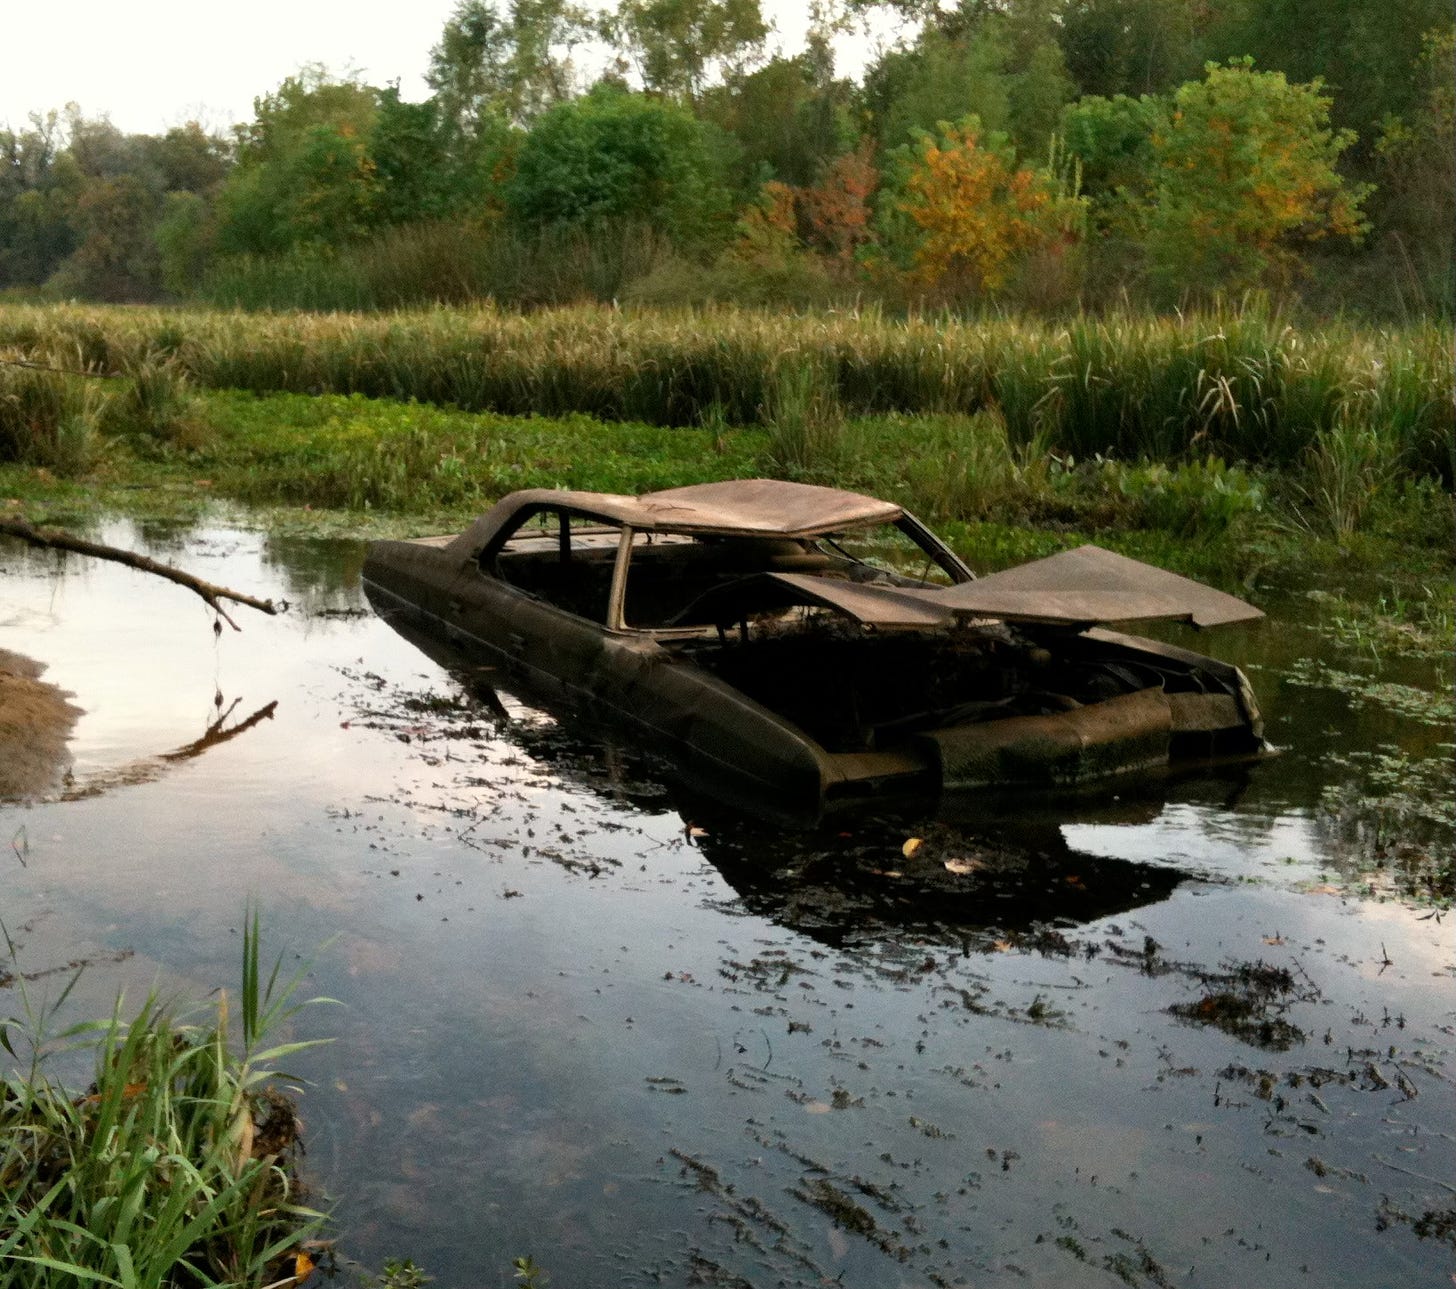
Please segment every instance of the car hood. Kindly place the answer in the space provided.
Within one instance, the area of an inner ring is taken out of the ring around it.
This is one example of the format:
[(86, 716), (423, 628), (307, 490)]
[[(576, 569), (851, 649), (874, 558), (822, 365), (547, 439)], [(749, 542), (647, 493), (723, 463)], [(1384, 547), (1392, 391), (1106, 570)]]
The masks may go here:
[(1202, 628), (1262, 618), (1263, 612), (1237, 597), (1093, 545), (1084, 546), (979, 579), (949, 587), (905, 587), (794, 573), (766, 573), (731, 584), (713, 597), (711, 608), (726, 622), (750, 610), (801, 604), (827, 607), (866, 626), (881, 629), (924, 629), (970, 618), (1002, 620), (1082, 629), (1103, 623), (1182, 619)]

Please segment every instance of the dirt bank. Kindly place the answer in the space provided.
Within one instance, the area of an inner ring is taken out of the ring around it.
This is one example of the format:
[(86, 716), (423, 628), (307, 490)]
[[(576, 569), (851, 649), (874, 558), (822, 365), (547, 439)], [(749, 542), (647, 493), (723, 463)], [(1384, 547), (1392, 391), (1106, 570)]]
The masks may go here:
[(44, 666), (26, 657), (0, 649), (0, 800), (22, 799), (40, 795), (58, 786), (69, 760), (66, 747), (69, 733), (81, 711), (67, 700), (67, 693), (40, 679)]

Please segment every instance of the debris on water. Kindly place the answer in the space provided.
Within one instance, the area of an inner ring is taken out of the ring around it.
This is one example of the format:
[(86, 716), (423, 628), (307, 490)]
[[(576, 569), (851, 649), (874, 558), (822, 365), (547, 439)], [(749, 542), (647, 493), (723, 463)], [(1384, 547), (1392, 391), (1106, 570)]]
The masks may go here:
[(805, 1181), (800, 1187), (790, 1190), (796, 1197), (828, 1214), (836, 1223), (845, 1229), (872, 1239), (883, 1238), (880, 1228), (872, 1215), (856, 1203), (844, 1192), (822, 1177)]
[(1223, 971), (1193, 971), (1206, 989), (1197, 1001), (1171, 1004), (1168, 1012), (1189, 1023), (1214, 1027), (1254, 1046), (1283, 1052), (1306, 1039), (1305, 1031), (1285, 1018), (1284, 1014), (1294, 1002), (1311, 1002), (1319, 998), (1319, 990), (1308, 981), (1300, 988), (1290, 970), (1261, 962), (1236, 964)]

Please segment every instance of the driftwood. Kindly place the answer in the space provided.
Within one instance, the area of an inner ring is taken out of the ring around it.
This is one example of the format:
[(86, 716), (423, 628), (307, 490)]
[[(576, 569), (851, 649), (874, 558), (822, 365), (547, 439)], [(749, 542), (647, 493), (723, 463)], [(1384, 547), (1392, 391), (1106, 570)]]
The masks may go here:
[(280, 609), (272, 600), (263, 600), (210, 583), (172, 566), (138, 553), (81, 538), (59, 529), (37, 528), (25, 520), (0, 518), (0, 536), (12, 537), (35, 547), (69, 551), (111, 561), (164, 578), (192, 591), (203, 599), (219, 617), (235, 630), (241, 630), (221, 605), (219, 601), (228, 600), (274, 616)]

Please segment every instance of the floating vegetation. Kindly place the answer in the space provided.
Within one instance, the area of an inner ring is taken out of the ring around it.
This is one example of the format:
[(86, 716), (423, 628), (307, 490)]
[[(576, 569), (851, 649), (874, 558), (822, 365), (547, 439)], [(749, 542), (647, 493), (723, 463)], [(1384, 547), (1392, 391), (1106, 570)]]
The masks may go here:
[(1343, 772), (1340, 778), (1327, 784), (1321, 792), (1322, 824), (1346, 854), (1352, 857), (1362, 880), (1375, 892), (1392, 886), (1399, 896), (1445, 904), (1456, 898), (1456, 749), (1455, 743), (1441, 742), (1431, 757), (1415, 757), (1392, 745), (1326, 756), (1325, 763)]
[(1376, 821), (1385, 835), (1416, 820), (1456, 830), (1456, 797), (1453, 793), (1455, 743), (1438, 743), (1436, 756), (1425, 758), (1413, 757), (1393, 745), (1342, 754), (1331, 754), (1324, 759), (1328, 765), (1356, 772), (1361, 780), (1354, 795), (1348, 782), (1333, 783), (1325, 787), (1321, 801), (1325, 809), (1346, 819), (1354, 814)]
[(1450, 728), (1456, 720), (1456, 696), (1449, 692), (1442, 693), (1341, 670), (1313, 659), (1300, 659), (1284, 673), (1283, 679), (1289, 684), (1338, 690), (1355, 702), (1374, 705), (1422, 723)]
[(1393, 584), (1387, 592), (1373, 597), (1338, 595), (1322, 589), (1305, 592), (1309, 599), (1325, 603), (1325, 612), (1314, 628), (1340, 645), (1377, 659), (1389, 656), (1423, 658), (1450, 661), (1452, 640), (1456, 635), (1456, 606), (1449, 581), (1442, 585), (1424, 582), (1405, 592)]
[(1191, 1024), (1214, 1027), (1250, 1045), (1282, 1052), (1305, 1040), (1306, 1032), (1283, 1015), (1294, 1001), (1313, 1001), (1319, 993), (1306, 983), (1302, 988), (1290, 970), (1261, 962), (1230, 965), (1226, 970), (1196, 972), (1205, 990), (1196, 1001), (1172, 1004), (1168, 1009), (1173, 1015)]
[(1166, 1011), (1189, 1024), (1217, 1028), (1246, 1044), (1282, 1052), (1305, 1040), (1306, 1032), (1285, 1017), (1293, 1004), (1317, 1002), (1321, 996), (1318, 986), (1303, 973), (1263, 962), (1229, 962), (1216, 969), (1169, 959), (1158, 942), (1146, 935), (1140, 947), (1109, 939), (1104, 944), (1113, 961), (1152, 977), (1179, 975), (1196, 981), (1203, 991), (1198, 999), (1171, 1004)]

